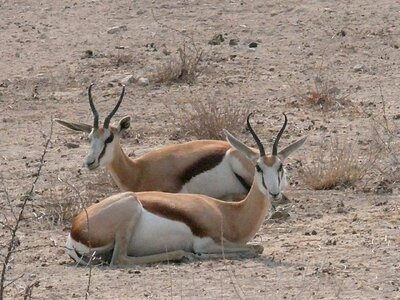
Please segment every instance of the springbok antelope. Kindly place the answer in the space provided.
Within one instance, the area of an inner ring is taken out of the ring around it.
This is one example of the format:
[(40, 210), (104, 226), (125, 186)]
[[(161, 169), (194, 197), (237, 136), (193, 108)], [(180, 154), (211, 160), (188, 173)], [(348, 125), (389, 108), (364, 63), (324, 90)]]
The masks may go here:
[[(123, 191), (139, 192), (144, 191), (159, 191), (175, 193), (190, 193), (201, 194), (220, 199), (229, 200), (240, 198), (241, 199), (248, 193), (254, 174), (254, 168), (241, 152), (233, 148), (226, 141), (206, 140), (200, 140), (174, 145), (170, 145), (150, 152), (135, 159), (131, 159), (124, 153), (120, 143), (120, 133), (130, 127), (130, 116), (123, 117), (116, 126), (110, 125), (110, 120), (119, 108), (125, 92), (125, 86), (115, 107), (105, 119), (103, 126), (99, 127), (99, 115), (93, 102), (91, 91), (93, 84), (88, 87), (89, 102), (94, 118), (93, 126), (81, 123), (74, 123), (56, 119), (57, 122), (66, 127), (74, 130), (89, 133), (90, 149), (85, 161), (86, 166), (92, 171), (102, 165), (108, 169), (119, 188)], [(305, 139), (296, 142), (302, 144)], [(275, 148), (279, 140), (277, 138)], [(258, 151), (254, 149), (254, 154)]]
[(256, 171), (250, 191), (244, 200), (237, 202), (225, 202), (204, 195), (188, 194), (176, 194), (160, 192), (119, 193), (89, 207), (74, 218), (71, 231), (67, 241), (68, 254), (78, 262), (87, 263), (87, 259), (92, 255), (109, 260), (111, 265), (121, 265), (125, 266), (196, 257), (214, 257), (223, 255), (232, 256), (262, 253), (263, 246), (247, 244), (254, 236), (259, 229), (272, 205), (272, 200), (270, 196), (279, 197), (283, 186), (286, 184), (285, 174), (282, 163), (288, 155), (299, 148), (305, 141), (295, 143), (278, 153), (276, 148), (287, 123), (286, 114), (284, 124), (276, 138), (271, 155), (266, 155), (262, 144), (250, 125), (249, 115), (247, 119), (248, 126), (259, 149), (259, 153), (242, 143), (227, 131), (224, 132), (231, 146), (242, 153), (252, 164)]

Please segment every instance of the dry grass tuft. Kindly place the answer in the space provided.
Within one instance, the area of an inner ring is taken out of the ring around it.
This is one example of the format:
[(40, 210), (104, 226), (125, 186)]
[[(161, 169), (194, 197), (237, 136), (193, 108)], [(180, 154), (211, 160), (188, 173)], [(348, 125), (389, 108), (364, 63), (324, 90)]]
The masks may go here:
[(165, 83), (170, 84), (176, 82), (193, 82), (198, 75), (199, 67), (203, 54), (203, 49), (197, 48), (194, 44), (190, 45), (185, 42), (182, 47), (178, 48), (177, 52), (178, 53), (170, 57), (159, 67), (157, 72), (153, 76), (153, 81), (156, 83)]
[(365, 166), (358, 160), (358, 153), (355, 149), (355, 145), (349, 144), (347, 141), (341, 142), (337, 139), (328, 144), (326, 148), (319, 152), (318, 157), (310, 164), (312, 165), (305, 168), (305, 181), (310, 187), (316, 190), (326, 190), (351, 187), (364, 176), (367, 170)]
[(339, 108), (343, 107), (345, 104), (345, 100), (347, 96), (340, 97), (340, 90), (336, 87), (335, 82), (326, 77), (321, 75), (317, 75), (314, 80), (314, 85), (311, 87), (309, 92), (305, 95), (303, 97), (307, 102), (313, 106), (318, 106), (322, 109), (329, 109), (334, 107)]
[(208, 98), (205, 100), (201, 100), (192, 98), (186, 103), (178, 103), (178, 109), (172, 112), (174, 119), (185, 133), (192, 135), (199, 139), (217, 139), (224, 140), (225, 136), (223, 132), (224, 128), (235, 134), (242, 132), (249, 109), (242, 106), (235, 105), (232, 101), (228, 100), (222, 102), (218, 102), (214, 99)]
[(36, 219), (42, 223), (46, 224), (50, 223), (53, 226), (60, 226), (68, 224), (72, 221), (73, 217), (94, 203), (100, 201), (110, 194), (109, 190), (113, 188), (109, 177), (105, 171), (96, 173), (94, 182), (88, 183), (76, 188), (80, 191), (80, 196), (78, 195), (76, 190), (72, 188), (71, 184), (64, 179), (57, 181), (49, 188), (44, 189), (42, 192), (42, 199), (41, 203), (35, 206), (35, 213)]
[(40, 205), (35, 208), (37, 217), (37, 219), (49, 222), (52, 225), (59, 226), (64, 225), (72, 221), (73, 217), (82, 210), (92, 204), (92, 200), (86, 196), (82, 198), (86, 201), (82, 204), (77, 198), (76, 193), (67, 187), (61, 186), (56, 186), (48, 189), (44, 190), (42, 195), (43, 199)]

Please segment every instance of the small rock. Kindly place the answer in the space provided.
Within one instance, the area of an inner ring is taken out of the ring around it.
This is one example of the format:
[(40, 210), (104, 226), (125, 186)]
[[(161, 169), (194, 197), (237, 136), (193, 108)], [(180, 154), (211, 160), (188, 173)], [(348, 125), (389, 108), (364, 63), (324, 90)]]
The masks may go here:
[(125, 31), (127, 30), (127, 26), (126, 25), (123, 25), (119, 26), (115, 26), (108, 29), (107, 32), (109, 34), (113, 34), (117, 33), (121, 31)]
[(363, 64), (359, 64), (357, 65), (356, 65), (353, 67), (353, 71), (356, 72), (360, 73), (364, 73), (368, 72), (368, 68)]
[(126, 77), (121, 80), (121, 84), (126, 86), (127, 85), (128, 85), (134, 82), (135, 80), (135, 76), (131, 74), (131, 75), (126, 76)]
[(3, 80), (0, 84), (0, 87), (6, 88), (10, 85), (11, 85), (12, 82), (8, 79)]
[(146, 49), (146, 51), (151, 52), (156, 52), (157, 50), (156, 45), (155, 47), (155, 43), (151, 42), (152, 43), (149, 43), (145, 45)]
[(79, 148), (79, 144), (71, 143), (67, 142), (66, 144), (65, 142), (65, 146), (69, 149)]
[(314, 230), (312, 230), (311, 234), (313, 235), (317, 235), (317, 232)]
[(275, 71), (275, 67), (271, 67), (267, 70), (271, 72)]
[(139, 85), (144, 86), (150, 85), (149, 84), (149, 79), (145, 77), (140, 77), (138, 80)]
[(343, 37), (346, 36), (346, 32), (344, 30), (340, 30), (339, 33), (338, 31), (336, 35), (339, 36)]
[(208, 44), (213, 45), (220, 45), (224, 40), (223, 35), (221, 34), (215, 34), (211, 40), (209, 40)]
[(288, 220), (286, 219), (290, 218), (290, 214), (288, 212), (284, 211), (278, 211), (274, 212), (271, 216), (270, 219), (279, 220)]
[(252, 42), (249, 44), (249, 48), (257, 48), (258, 47), (258, 43), (254, 42)]
[(239, 39), (235, 38), (229, 40), (229, 45), (231, 46), (235, 46), (239, 44)]
[(92, 58), (94, 56), (94, 52), (92, 50), (88, 49), (89, 50), (86, 50), (84, 54), (83, 54), (81, 58), (83, 59), (88, 58)]

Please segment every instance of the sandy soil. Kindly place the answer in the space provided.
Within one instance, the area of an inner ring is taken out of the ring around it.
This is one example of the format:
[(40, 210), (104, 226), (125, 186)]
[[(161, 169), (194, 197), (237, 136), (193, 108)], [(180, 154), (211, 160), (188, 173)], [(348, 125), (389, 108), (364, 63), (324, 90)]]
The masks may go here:
[[(132, 127), (122, 145), (128, 153), (139, 155), (152, 148), (195, 138), (187, 135), (176, 140), (177, 124), (171, 117), (170, 108), (180, 101), (213, 97), (217, 102), (230, 100), (235, 104), (244, 104), (256, 112), (257, 130), (264, 141), (269, 142), (281, 124), (281, 112), (289, 115), (288, 130), (281, 143), (287, 144), (306, 134), (310, 135), (306, 145), (287, 162), (292, 184), (288, 190), (290, 218), (286, 220), (267, 220), (256, 237), (266, 248), (260, 258), (142, 266), (132, 269), (93, 268), (91, 278), (90, 299), (161, 299), (165, 298), (230, 299), (400, 299), (400, 238), (399, 189), (394, 184), (391, 189), (380, 188), (385, 179), (378, 168), (396, 167), (382, 157), (368, 170), (368, 174), (353, 188), (322, 191), (314, 191), (306, 185), (302, 172), (321, 152), (324, 141), (334, 137), (354, 145), (353, 149), (365, 161), (370, 155), (372, 142), (371, 119), (382, 116), (382, 96), (386, 104), (388, 120), (399, 129), (400, 40), (399, 35), (400, 4), (395, 1), (268, 1), (119, 1), (1, 0), (0, 5), (0, 137), (0, 174), (3, 180), (0, 202), (3, 222), (11, 216), (5, 190), (9, 193), (12, 207), (18, 211), (22, 195), (30, 189), (53, 117), (85, 122), (92, 122), (85, 92), (89, 82), (96, 82), (94, 93), (102, 117), (113, 106), (120, 92), (119, 81), (132, 74), (136, 77), (153, 75), (169, 50), (173, 55), (183, 42), (183, 35), (172, 28), (185, 32), (205, 51), (198, 79), (192, 84), (154, 85), (142, 86), (134, 82), (127, 85), (127, 93), (116, 119), (128, 114), (133, 117)], [(84, 297), (89, 275), (89, 268), (75, 267), (63, 249), (70, 222), (52, 221), (60, 210), (54, 205), (69, 200), (77, 207), (78, 197), (65, 181), (74, 185), (82, 192), (82, 198), (94, 201), (116, 192), (117, 188), (103, 171), (90, 172), (81, 166), (89, 146), (83, 136), (54, 125), (54, 133), (34, 198), (27, 207), (26, 218), (18, 234), (19, 245), (7, 272), (7, 282), (17, 279), (6, 288), (6, 298), (22, 298), (27, 285), (39, 282), (32, 292), (33, 299), (67, 299)], [(327, 83), (338, 100), (331, 106), (323, 108), (308, 103), (303, 95), (312, 92), (316, 76)], [(9, 237), (7, 229), (3, 224), (0, 233), (1, 256)], [(224, 41), (217, 46), (207, 43), (217, 34), (222, 34)], [(112, 34), (107, 31), (114, 26), (124, 26)], [(231, 38), (240, 40), (237, 46), (228, 45)], [(250, 42), (258, 42), (254, 52), (248, 48)], [(242, 138), (251, 144), (250, 136), (243, 131)], [(156, 51), (145, 45), (155, 44)]]

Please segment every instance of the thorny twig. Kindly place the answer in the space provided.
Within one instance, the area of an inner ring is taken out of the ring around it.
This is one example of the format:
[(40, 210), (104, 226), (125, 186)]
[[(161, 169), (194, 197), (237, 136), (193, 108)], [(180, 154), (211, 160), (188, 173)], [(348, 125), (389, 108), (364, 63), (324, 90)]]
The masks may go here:
[(40, 283), (39, 279), (38, 281), (37, 279), (36, 281), (28, 285), (25, 289), (24, 295), (23, 299), (25, 300), (28, 299), (32, 299), (32, 292), (34, 287), (38, 287)]
[(4, 178), (2, 177), (1, 176), (1, 181), (3, 188), (3, 189), (7, 203), (9, 206), (12, 214), (15, 220), (17, 220), (17, 216), (16, 215), (13, 207), (11, 203), (10, 195), (9, 194), (8, 189), (5, 184), (4, 182)]
[(53, 119), (50, 125), (50, 132), (48, 137), (45, 143), (44, 149), (41, 156), (40, 161), (37, 172), (36, 171), (36, 176), (32, 184), (30, 189), (23, 198), (23, 202), (15, 223), (11, 231), (11, 236), (7, 246), (7, 250), (2, 266), (0, 281), (0, 300), (2, 300), (4, 296), (5, 285), (6, 275), (7, 269), (10, 262), (12, 253), (14, 252), (14, 248), (16, 241), (17, 237), (17, 233), (20, 227), (21, 222), (23, 219), (23, 214), (25, 210), (28, 200), (31, 200), (37, 183), (41, 173), (45, 160), (44, 160), (47, 153), (50, 142), (52, 137), (53, 131)]

